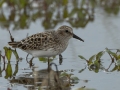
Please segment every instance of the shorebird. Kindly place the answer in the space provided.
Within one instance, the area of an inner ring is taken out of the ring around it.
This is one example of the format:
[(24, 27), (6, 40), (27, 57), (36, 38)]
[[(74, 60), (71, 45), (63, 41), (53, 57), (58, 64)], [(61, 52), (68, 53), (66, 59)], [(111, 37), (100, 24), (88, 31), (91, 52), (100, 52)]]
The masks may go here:
[(32, 35), (26, 38), (21, 40), (22, 41), (8, 42), (8, 44), (14, 48), (19, 48), (28, 53), (29, 54), (30, 54), (34, 57), (32, 58), (37, 57), (48, 57), (48, 66), (49, 64), (49, 57), (57, 55), (59, 55), (67, 48), (69, 40), (72, 38), (75, 38), (79, 40), (84, 42), (85, 41), (73, 33), (73, 29), (70, 27), (65, 25), (60, 27), (59, 26), (58, 30), (54, 30), (48, 31), (43, 32)]

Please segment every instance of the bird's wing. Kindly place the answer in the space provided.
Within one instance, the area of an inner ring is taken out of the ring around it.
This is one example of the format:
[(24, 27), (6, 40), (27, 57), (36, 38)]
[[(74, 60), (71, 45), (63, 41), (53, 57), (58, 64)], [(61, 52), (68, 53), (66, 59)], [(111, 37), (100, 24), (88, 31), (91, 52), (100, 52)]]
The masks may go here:
[(28, 37), (22, 40), (18, 43), (17, 48), (20, 48), (24, 50), (46, 50), (50, 48), (54, 48), (56, 42), (60, 41), (56, 39), (58, 38), (54, 38), (54, 34), (53, 36), (54, 31), (52, 31), (50, 32), (38, 33)]

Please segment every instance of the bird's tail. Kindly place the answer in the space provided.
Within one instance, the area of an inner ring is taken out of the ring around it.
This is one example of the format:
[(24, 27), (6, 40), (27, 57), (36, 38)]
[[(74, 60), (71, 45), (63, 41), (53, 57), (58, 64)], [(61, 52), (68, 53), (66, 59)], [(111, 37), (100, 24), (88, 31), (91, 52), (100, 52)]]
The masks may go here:
[(21, 42), (8, 42), (8, 44), (14, 48), (17, 48), (20, 43)]

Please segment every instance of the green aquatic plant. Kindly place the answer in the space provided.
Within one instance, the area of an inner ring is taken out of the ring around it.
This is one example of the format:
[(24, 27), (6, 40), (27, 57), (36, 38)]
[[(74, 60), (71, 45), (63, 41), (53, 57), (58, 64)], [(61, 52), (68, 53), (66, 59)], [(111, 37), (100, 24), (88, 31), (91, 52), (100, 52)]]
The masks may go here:
[(5, 55), (8, 61), (10, 61), (11, 60), (12, 52), (16, 58), (17, 61), (19, 58), (18, 54), (15, 48), (15, 50), (14, 50), (9, 47), (4, 47)]
[(6, 47), (4, 47), (5, 53), (5, 55), (8, 61), (10, 61), (12, 53), (11, 49)]
[[(92, 55), (89, 59), (87, 59), (81, 55), (79, 55), (79, 57), (87, 62), (88, 68), (88, 69), (93, 71), (97, 73), (98, 73), (100, 69), (103, 69), (108, 72), (108, 70), (113, 63), (115, 64), (114, 68), (111, 70), (109, 71), (111, 72), (116, 70), (120, 71), (120, 50), (118, 49), (113, 49), (115, 50), (111, 49), (105, 48), (105, 50), (101, 51), (96, 54)], [(101, 60), (105, 60), (100, 58), (103, 56), (104, 56), (105, 53), (107, 53), (111, 59), (111, 62), (108, 68), (106, 70), (104, 67), (102, 63), (101, 64)]]

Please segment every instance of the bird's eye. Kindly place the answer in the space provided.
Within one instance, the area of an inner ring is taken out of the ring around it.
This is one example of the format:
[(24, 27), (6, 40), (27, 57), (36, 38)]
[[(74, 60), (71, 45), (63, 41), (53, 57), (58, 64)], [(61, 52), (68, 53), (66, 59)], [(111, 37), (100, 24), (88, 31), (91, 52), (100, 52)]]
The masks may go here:
[(68, 30), (65, 30), (65, 32), (68, 32)]

